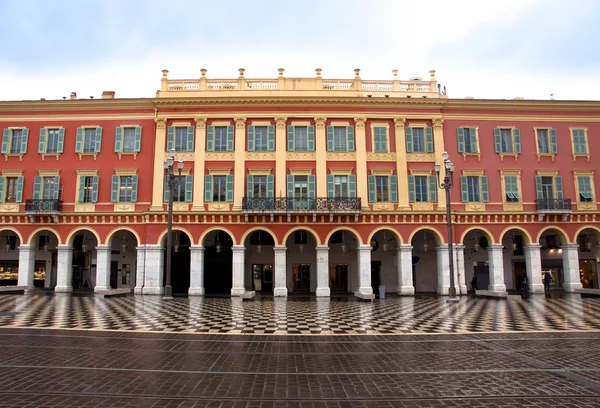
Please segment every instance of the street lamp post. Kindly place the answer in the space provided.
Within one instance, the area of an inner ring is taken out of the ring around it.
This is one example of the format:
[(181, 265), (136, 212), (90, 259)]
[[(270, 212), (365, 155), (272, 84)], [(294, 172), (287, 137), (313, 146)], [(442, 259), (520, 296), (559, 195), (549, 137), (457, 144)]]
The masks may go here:
[(448, 254), (449, 258), (450, 280), (449, 297), (447, 301), (449, 303), (458, 302), (459, 300), (456, 296), (456, 290), (454, 276), (453, 249), (451, 206), (450, 191), (453, 186), (453, 176), (455, 165), (449, 160), (449, 156), (447, 152), (443, 152), (442, 156), (444, 163), (445, 174), (442, 181), (440, 174), (441, 168), (441, 164), (437, 163), (434, 166), (437, 177), (439, 188), (445, 190), (446, 200), (446, 211), (448, 235)]
[[(174, 188), (179, 185), (179, 178), (176, 178), (174, 168), (175, 159), (176, 153), (175, 149), (171, 149), (169, 157), (164, 162), (165, 182), (169, 191), (168, 198), (168, 220), (167, 243), (166, 277), (165, 290), (163, 299), (172, 299), (171, 273), (172, 243), (172, 237), (173, 197)], [(180, 159), (177, 163), (177, 176), (181, 176), (184, 162)]]

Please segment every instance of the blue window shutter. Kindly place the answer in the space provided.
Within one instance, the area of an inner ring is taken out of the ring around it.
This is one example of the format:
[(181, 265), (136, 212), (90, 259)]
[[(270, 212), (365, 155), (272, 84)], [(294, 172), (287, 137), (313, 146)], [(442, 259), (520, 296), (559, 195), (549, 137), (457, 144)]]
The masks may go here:
[(307, 151), (312, 152), (316, 151), (315, 150), (315, 133), (314, 126), (307, 126)]
[(513, 132), (514, 140), (515, 152), (517, 153), (521, 153), (521, 144), (520, 129), (518, 128), (514, 128)]
[(97, 176), (93, 176), (92, 179), (92, 187), (91, 198), (91, 202), (96, 203), (98, 200), (98, 189), (99, 177)]
[(186, 175), (185, 178), (185, 202), (192, 202), (193, 196), (193, 175)]
[(169, 202), (170, 194), (170, 189), (168, 185), (168, 176), (165, 175), (164, 180), (164, 189), (163, 200), (166, 204), (167, 203)]
[(348, 193), (350, 198), (356, 198), (356, 193), (357, 195), (356, 188), (356, 175), (352, 174), (348, 176)]
[(42, 154), (46, 153), (46, 135), (47, 129), (45, 128), (40, 128), (39, 142), (38, 147), (38, 153)]
[(287, 128), (288, 146), (288, 150), (289, 152), (293, 152), (295, 149), (294, 130), (294, 126), (290, 125)]
[(394, 203), (398, 202), (398, 191), (397, 184), (398, 186), (397, 179), (397, 175), (393, 175), (389, 177), (390, 183), (389, 182), (390, 193), (389, 191), (390, 202), (394, 202)]
[(350, 153), (351, 152), (355, 151), (354, 134), (354, 126), (347, 126), (347, 149)]
[(230, 174), (229, 173), (226, 177), (226, 201), (229, 202), (233, 202), (234, 200), (234, 175)]
[(3, 154), (8, 154), (9, 149), (10, 131), (7, 127), (3, 131), (2, 143), (1, 152)]
[(470, 128), (470, 147), (471, 153), (478, 153), (477, 139), (478, 135), (477, 128)]
[(415, 176), (411, 175), (409, 175), (407, 179), (408, 183), (408, 199), (409, 203), (415, 202), (416, 201), (415, 180)]
[(543, 198), (542, 180), (542, 176), (536, 176), (536, 191), (537, 199), (539, 200)]
[(334, 198), (334, 177), (336, 177), (332, 174), (328, 174), (327, 177), (327, 194), (328, 198)]
[(138, 153), (139, 152), (141, 151), (141, 140), (142, 130), (142, 126), (137, 126), (135, 129), (135, 137), (134, 152)]
[(312, 175), (308, 175), (308, 192), (309, 198), (316, 198), (316, 176), (311, 174)]
[(188, 126), (187, 129), (187, 151), (189, 152), (193, 152), (194, 150), (194, 126)]
[(135, 175), (133, 176), (132, 177), (132, 187), (131, 202), (133, 203), (137, 202), (138, 188), (138, 177), (139, 176)]
[(287, 198), (293, 198), (294, 196), (294, 175), (290, 174), (288, 174), (287, 177)]
[(85, 181), (86, 177), (84, 176), (80, 176), (79, 183), (79, 190), (78, 201), (79, 203), (83, 203), (84, 202), (85, 194)]
[(429, 192), (428, 190), (429, 196), (429, 202), (433, 203), (437, 202), (437, 177), (434, 175), (429, 175), (428, 178), (428, 186)]
[(215, 126), (212, 126), (212, 125), (207, 127), (207, 145), (206, 149), (209, 153), (215, 150)]
[(111, 202), (116, 204), (119, 200), (119, 187), (120, 177), (117, 175), (112, 175), (111, 182)]
[(272, 174), (268, 174), (267, 177), (267, 197), (272, 198), (274, 197), (274, 175)]
[(459, 153), (463, 153), (466, 151), (465, 150), (464, 129), (462, 127), (458, 127), (457, 130), (458, 147), (458, 151)]
[(55, 176), (54, 179), (54, 183), (56, 187), (54, 190), (53, 199), (57, 200), (59, 198), (60, 188), (60, 176)]
[(486, 203), (489, 202), (489, 196), (488, 177), (486, 176), (480, 176), (481, 187), (482, 195), (482, 202)]
[(270, 124), (267, 128), (267, 150), (273, 152), (271, 151), (275, 151), (275, 126), (271, 125)]
[(562, 177), (560, 176), (555, 176), (556, 194), (556, 198), (559, 199), (563, 199), (563, 188)]
[(551, 153), (555, 154), (558, 153), (557, 136), (556, 129), (552, 128), (551, 130), (550, 128), (550, 133), (551, 149)]
[(255, 128), (253, 125), (249, 125), (247, 135), (248, 133), (247, 147), (247, 151), (254, 151), (255, 141)]
[(114, 151), (117, 152), (122, 152), (123, 150), (123, 127), (119, 126), (117, 126), (115, 132), (115, 146)]
[(377, 198), (376, 191), (376, 176), (374, 176), (370, 175), (369, 177), (368, 175), (368, 184), (369, 198), (369, 202), (376, 202), (376, 196)]
[(469, 202), (467, 176), (461, 176), (461, 186), (462, 202)]
[(4, 190), (5, 178), (4, 176), (0, 176), (0, 202), (1, 204), (4, 200)]
[(205, 187), (204, 185), (205, 192), (205, 196), (204, 201), (207, 202), (212, 202), (213, 196), (213, 179), (212, 175), (208, 174), (209, 175), (205, 175)]
[(230, 125), (228, 126), (227, 127), (227, 151), (233, 151), (234, 149), (234, 126)]
[(251, 198), (253, 198), (254, 187), (253, 186), (253, 176), (252, 174), (248, 174), (247, 179), (247, 190), (246, 197)]
[(334, 127), (332, 126), (327, 126), (327, 151), (333, 151), (335, 150), (334, 143)]
[(35, 176), (34, 178), (34, 182), (33, 199), (35, 200), (39, 200), (41, 199), (41, 195), (42, 177), (40, 176)]
[(76, 141), (75, 152), (78, 153), (82, 153), (83, 151), (83, 128), (79, 127), (81, 128), (77, 128), (76, 135)]
[[(18, 176), (17, 178), (15, 190), (15, 200), (18, 204), (22, 202), (22, 195), (23, 189), (24, 177), (22, 176)], [(3, 188), (0, 188), (0, 192), (3, 192)]]
[(96, 153), (100, 153), (101, 152), (102, 136), (102, 127), (97, 127), (95, 133), (95, 151)]
[(413, 145), (412, 128), (410, 127), (406, 127), (405, 130), (405, 136), (406, 142), (405, 140), (406, 146), (406, 152), (413, 152)]
[(434, 150), (432, 127), (427, 127), (425, 128), (426, 140), (426, 151), (429, 152), (433, 152)]
[(64, 143), (64, 138), (65, 130), (64, 128), (60, 128), (59, 131), (57, 145), (57, 153), (63, 153)]
[(22, 155), (27, 153), (28, 133), (29, 132), (28, 128), (24, 128), (22, 131), (22, 135), (20, 151)]
[(494, 134), (495, 152), (498, 153), (502, 153), (502, 149), (501, 134), (500, 128), (495, 128), (494, 130)]
[(175, 130), (174, 126), (170, 126), (168, 127), (167, 136), (167, 152), (169, 152), (174, 148), (175, 142)]

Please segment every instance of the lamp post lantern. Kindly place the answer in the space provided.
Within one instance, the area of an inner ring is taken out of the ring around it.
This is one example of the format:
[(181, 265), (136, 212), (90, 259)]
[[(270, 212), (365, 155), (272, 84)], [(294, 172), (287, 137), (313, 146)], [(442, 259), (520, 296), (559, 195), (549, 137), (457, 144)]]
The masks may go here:
[(446, 212), (448, 235), (448, 251), (450, 275), (450, 283), (448, 303), (458, 302), (459, 300), (456, 296), (456, 291), (454, 275), (453, 250), (452, 240), (453, 242), (450, 192), (453, 186), (453, 176), (455, 165), (449, 160), (449, 156), (447, 152), (443, 152), (442, 156), (445, 173), (442, 180), (440, 173), (442, 165), (437, 162), (434, 167), (437, 177), (439, 188), (445, 190), (446, 200)]
[[(168, 220), (167, 243), (166, 277), (165, 290), (163, 299), (172, 299), (171, 273), (172, 237), (173, 197), (173, 192), (175, 187), (179, 185), (179, 177), (176, 177), (174, 169), (175, 159), (176, 153), (175, 149), (171, 149), (169, 157), (164, 161), (165, 183), (167, 184), (168, 192)], [(181, 176), (184, 163), (181, 159), (177, 163), (177, 176)]]

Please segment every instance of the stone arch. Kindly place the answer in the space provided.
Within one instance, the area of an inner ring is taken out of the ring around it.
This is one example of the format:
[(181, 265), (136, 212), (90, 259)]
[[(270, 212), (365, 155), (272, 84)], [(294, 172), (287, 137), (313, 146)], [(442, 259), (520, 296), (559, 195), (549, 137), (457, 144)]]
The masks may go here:
[(54, 228), (48, 227), (42, 227), (35, 229), (29, 236), (27, 242), (27, 244), (31, 245), (33, 239), (39, 232), (46, 231), (52, 232), (56, 237), (59, 245), (62, 244), (62, 240), (61, 236)]
[(132, 233), (136, 239), (137, 241), (137, 245), (142, 245), (141, 240), (139, 234), (134, 229), (129, 227), (124, 226), (122, 227), (118, 227), (112, 230), (107, 236), (105, 242), (105, 244), (110, 245), (112, 244), (111, 240), (116, 233), (124, 230)]
[(321, 245), (321, 243), (319, 235), (312, 228), (305, 226), (296, 226), (291, 229), (287, 232), (283, 238), (282, 243), (285, 245), (290, 235), (296, 231), (300, 230), (304, 230), (308, 231), (312, 234), (315, 239), (316, 243), (316, 245)]
[(332, 235), (336, 232), (344, 230), (352, 232), (356, 237), (359, 245), (363, 245), (364, 243), (361, 235), (358, 231), (353, 228), (349, 227), (341, 226), (335, 228), (328, 233), (324, 242), (328, 244)]
[(265, 231), (269, 233), (273, 239), (275, 244), (275, 245), (279, 245), (276, 234), (270, 229), (266, 227), (253, 227), (249, 229), (243, 234), (243, 235), (240, 241), (241, 245), (244, 245), (246, 240), (253, 232), (258, 231)]
[[(191, 233), (187, 229), (180, 227), (176, 226), (178, 227), (172, 227), (172, 231), (179, 231), (185, 233), (188, 237), (190, 239), (190, 243), (193, 243), (193, 237)], [(157, 242), (158, 245), (162, 245), (162, 242), (166, 235), (167, 235), (168, 229), (165, 229), (159, 236)]]
[(211, 232), (218, 231), (223, 231), (227, 233), (230, 237), (233, 243), (233, 245), (237, 245), (237, 243), (234, 234), (228, 229), (224, 227), (211, 227), (202, 233), (198, 241), (198, 245), (204, 245), (204, 242), (206, 238)]
[(368, 237), (367, 241), (369, 244), (377, 232), (382, 231), (391, 231), (396, 239), (399, 245), (404, 244), (404, 242), (401, 234), (395, 229), (390, 226), (380, 226), (382, 227), (378, 227), (372, 231)]
[(466, 229), (461, 236), (459, 243), (464, 243), (464, 241), (468, 233), (472, 231), (478, 231), (476, 230), (482, 231), (485, 233), (487, 240), (488, 238), (488, 243), (491, 245), (496, 243), (496, 242), (493, 235), (487, 228), (480, 226), (473, 226)]
[(578, 242), (577, 240), (580, 233), (587, 229), (594, 230), (595, 232), (596, 238), (599, 243), (600, 241), (600, 228), (591, 225), (587, 225), (580, 227), (575, 233), (572, 242)]
[(101, 240), (99, 234), (93, 228), (89, 227), (78, 227), (71, 231), (67, 237), (66, 242), (68, 245), (72, 245), (74, 237), (76, 236), (78, 232), (83, 231), (88, 231), (92, 233), (95, 237), (96, 239), (97, 245), (100, 245), (102, 241)]
[(445, 243), (443, 236), (439, 230), (434, 227), (429, 226), (425, 226), (416, 229), (411, 232), (407, 241), (408, 243), (412, 243), (412, 241), (415, 235), (419, 232), (423, 230), (424, 230), (428, 231), (432, 233), (436, 239), (436, 245), (440, 245)]
[(15, 233), (19, 239), (19, 244), (24, 244), (23, 238), (20, 232), (16, 229), (12, 227), (1, 227), (0, 230), (0, 232), (5, 231), (9, 231)]
[(541, 229), (538, 233), (536, 237), (536, 243), (540, 243), (541, 238), (544, 232), (548, 231), (553, 229), (559, 232), (561, 236), (561, 244), (565, 244), (571, 242), (573, 242), (569, 240), (569, 236), (564, 229), (556, 225), (550, 225)]
[(511, 226), (504, 229), (501, 233), (499, 239), (500, 237), (500, 242), (502, 242), (504, 236), (508, 231), (513, 230), (517, 230), (521, 232), (525, 238), (525, 240), (524, 244), (531, 244), (533, 241), (531, 234), (525, 229), (519, 226), (514, 225), (516, 226)]

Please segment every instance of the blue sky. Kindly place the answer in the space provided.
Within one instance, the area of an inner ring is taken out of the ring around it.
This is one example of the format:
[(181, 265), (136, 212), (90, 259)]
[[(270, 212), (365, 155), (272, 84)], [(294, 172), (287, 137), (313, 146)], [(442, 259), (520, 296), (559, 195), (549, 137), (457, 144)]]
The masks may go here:
[(5, 17), (0, 28), (0, 100), (57, 99), (76, 91), (79, 97), (100, 96), (103, 90), (115, 90), (118, 97), (152, 97), (160, 85), (161, 69), (168, 69), (170, 78), (198, 78), (200, 68), (208, 69), (208, 78), (237, 78), (237, 68), (244, 67), (248, 78), (275, 78), (279, 67), (285, 68), (287, 76), (313, 77), (315, 68), (322, 68), (325, 78), (353, 78), (353, 68), (360, 68), (363, 79), (392, 79), (391, 69), (398, 69), (401, 78), (416, 76), (427, 78), (429, 69), (436, 69), (438, 81), (447, 86), (449, 97), (548, 99), (551, 93), (558, 99), (600, 100), (600, 54), (597, 43), (600, 32), (600, 2), (595, 0), (504, 0), (496, 2), (481, 0), (331, 0), (292, 2), (267, 0), (243, 1), (122, 0), (82, 1), (2, 0), (2, 13)]

